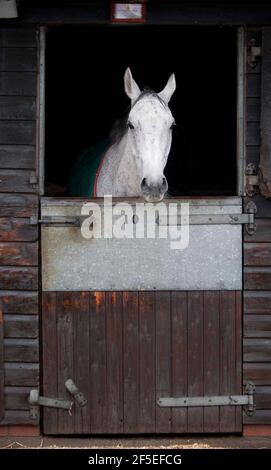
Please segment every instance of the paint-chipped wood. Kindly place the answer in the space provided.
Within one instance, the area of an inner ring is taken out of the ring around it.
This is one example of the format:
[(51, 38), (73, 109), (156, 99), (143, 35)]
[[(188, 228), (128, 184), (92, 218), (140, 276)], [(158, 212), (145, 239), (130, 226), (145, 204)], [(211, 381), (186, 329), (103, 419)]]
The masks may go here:
[(243, 368), (243, 379), (244, 385), (247, 381), (251, 381), (256, 385), (266, 385), (270, 386), (271, 382), (271, 363), (244, 363)]
[(9, 193), (0, 193), (0, 217), (38, 217), (38, 196), (33, 194), (21, 194), (15, 193), (11, 194)]
[(15, 286), (19, 290), (38, 290), (38, 267), (4, 267), (0, 266), (0, 290), (13, 290)]
[(39, 383), (39, 365), (36, 363), (11, 363), (7, 362), (4, 366), (5, 372), (4, 377), (5, 375), (5, 386), (30, 386), (37, 387)]
[(30, 224), (29, 218), (10, 218), (4, 217), (0, 219), (0, 242), (9, 241), (19, 241), (17, 242), (24, 241), (28, 241), (32, 242), (38, 240), (38, 226)]
[(247, 313), (255, 314), (257, 313), (262, 314), (266, 313), (266, 314), (270, 313), (271, 305), (271, 291), (245, 291), (244, 294), (244, 312)]
[(5, 314), (4, 330), (4, 334), (5, 338), (31, 338), (38, 339), (38, 317), (35, 315), (23, 315), (9, 314)]
[(244, 316), (244, 337), (250, 338), (271, 338), (271, 315), (269, 314), (263, 315), (259, 314), (253, 315), (249, 314)]
[(3, 169), (0, 172), (0, 192), (19, 193), (37, 193), (37, 187), (31, 183), (31, 179), (35, 176), (35, 172), (27, 170)]
[(39, 362), (39, 354), (38, 339), (15, 339), (4, 339), (4, 358), (5, 362)]
[(269, 267), (246, 267), (244, 271), (244, 288), (248, 290), (271, 290), (271, 266)]
[(38, 292), (31, 292), (9, 291), (0, 291), (0, 301), (2, 304), (3, 313), (29, 314), (38, 314)]
[(244, 248), (244, 265), (247, 266), (271, 266), (271, 243), (245, 243)]
[(6, 243), (0, 243), (0, 265), (5, 266), (38, 266), (38, 242), (32, 243), (23, 243), (21, 242), (17, 243), (11, 242)]
[[(244, 360), (246, 362), (264, 362), (271, 363), (271, 339), (264, 338), (250, 339), (246, 338), (243, 342), (243, 346)], [(271, 384), (271, 378), (270, 381)]]

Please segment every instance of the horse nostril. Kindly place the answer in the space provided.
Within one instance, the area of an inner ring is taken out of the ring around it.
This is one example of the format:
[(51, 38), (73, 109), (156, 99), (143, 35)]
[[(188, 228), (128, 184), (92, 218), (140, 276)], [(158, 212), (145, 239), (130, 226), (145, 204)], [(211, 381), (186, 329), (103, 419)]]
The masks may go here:
[(141, 183), (141, 188), (143, 189), (147, 186), (146, 179), (145, 177), (144, 177)]
[(162, 189), (164, 189), (162, 190), (167, 189), (168, 185), (167, 186), (167, 181), (165, 177), (163, 177), (162, 184)]

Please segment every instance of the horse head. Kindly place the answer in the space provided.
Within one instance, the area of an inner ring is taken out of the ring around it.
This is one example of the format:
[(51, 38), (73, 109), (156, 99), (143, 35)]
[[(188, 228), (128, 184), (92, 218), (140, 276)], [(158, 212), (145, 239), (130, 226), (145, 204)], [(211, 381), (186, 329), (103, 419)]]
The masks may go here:
[(131, 100), (131, 108), (128, 117), (127, 123), (128, 133), (127, 135), (132, 153), (136, 163), (138, 173), (140, 176), (140, 192), (147, 202), (157, 202), (162, 200), (168, 188), (168, 184), (164, 174), (164, 169), (166, 165), (172, 141), (172, 131), (175, 121), (169, 108), (168, 104), (176, 88), (175, 75), (171, 75), (164, 89), (159, 93), (149, 90), (141, 91), (132, 76), (130, 69), (128, 67), (124, 76), (124, 85), (126, 94)]

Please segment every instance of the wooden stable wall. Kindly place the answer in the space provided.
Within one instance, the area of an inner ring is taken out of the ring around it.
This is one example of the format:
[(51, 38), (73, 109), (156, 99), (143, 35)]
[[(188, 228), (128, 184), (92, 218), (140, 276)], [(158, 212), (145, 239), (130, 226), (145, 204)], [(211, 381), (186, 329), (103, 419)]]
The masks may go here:
[[(30, 225), (30, 217), (38, 214), (38, 200), (37, 189), (30, 181), (31, 177), (35, 176), (36, 166), (35, 144), (37, 53), (35, 28), (24, 28), (0, 27), (0, 330), (0, 412), (1, 424), (30, 424), (27, 397), (29, 389), (38, 385), (39, 375), (38, 304), (38, 227)], [(1, 334), (5, 340), (1, 342)]]
[[(244, 255), (244, 298), (243, 363), (243, 381), (253, 381), (256, 386), (256, 403), (257, 409), (253, 416), (249, 417), (244, 415), (244, 424), (271, 424), (271, 202), (258, 194), (251, 198), (246, 198), (246, 202), (253, 200), (257, 207), (256, 221), (257, 225), (256, 233), (252, 236), (245, 234)], [(246, 150), (247, 156), (247, 163), (254, 163), (258, 170), (261, 138), (260, 134), (261, 102), (261, 88), (263, 78), (261, 72), (261, 60), (258, 60), (256, 67), (247, 66), (247, 146)], [(248, 33), (248, 43), (251, 38), (256, 38), (256, 45), (261, 45), (261, 31), (256, 30)]]

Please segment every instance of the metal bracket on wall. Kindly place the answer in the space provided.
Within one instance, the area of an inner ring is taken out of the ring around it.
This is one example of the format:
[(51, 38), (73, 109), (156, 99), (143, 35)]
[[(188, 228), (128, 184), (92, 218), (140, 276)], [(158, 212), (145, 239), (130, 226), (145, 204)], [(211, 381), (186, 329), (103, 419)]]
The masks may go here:
[(38, 187), (38, 178), (36, 174), (34, 173), (30, 175), (29, 182), (31, 186), (35, 189), (39, 188)]
[(256, 40), (257, 39), (253, 38), (249, 41), (248, 46), (247, 57), (247, 61), (249, 65), (251, 68), (255, 68), (257, 64), (257, 62), (261, 56), (262, 52), (261, 47), (256, 45)]
[(256, 408), (254, 401), (255, 386), (252, 382), (248, 382), (246, 385), (244, 390), (245, 394), (243, 395), (236, 395), (214, 396), (172, 397), (162, 397), (157, 400), (157, 404), (161, 407), (189, 407), (222, 406), (244, 406), (245, 414), (252, 415)]
[(248, 235), (252, 235), (254, 234), (256, 230), (255, 215), (257, 212), (257, 208), (256, 204), (252, 201), (250, 201), (246, 204), (245, 209), (245, 211), (247, 214), (249, 218), (249, 220), (247, 224), (245, 224), (245, 228)]
[(34, 420), (39, 417), (39, 407), (41, 406), (53, 408), (63, 409), (68, 411), (70, 416), (74, 403), (81, 407), (86, 406), (87, 402), (82, 392), (80, 392), (78, 388), (72, 380), (73, 379), (69, 379), (65, 382), (65, 386), (68, 392), (72, 395), (73, 399), (69, 400), (55, 398), (51, 398), (39, 395), (39, 391), (37, 389), (33, 389), (30, 391), (28, 400), (30, 405), (30, 418)]
[(249, 163), (246, 168), (246, 173), (245, 171), (246, 179), (246, 183), (245, 192), (247, 196), (252, 197), (256, 194), (257, 187), (259, 186), (259, 180), (256, 169), (255, 165), (253, 163)]

